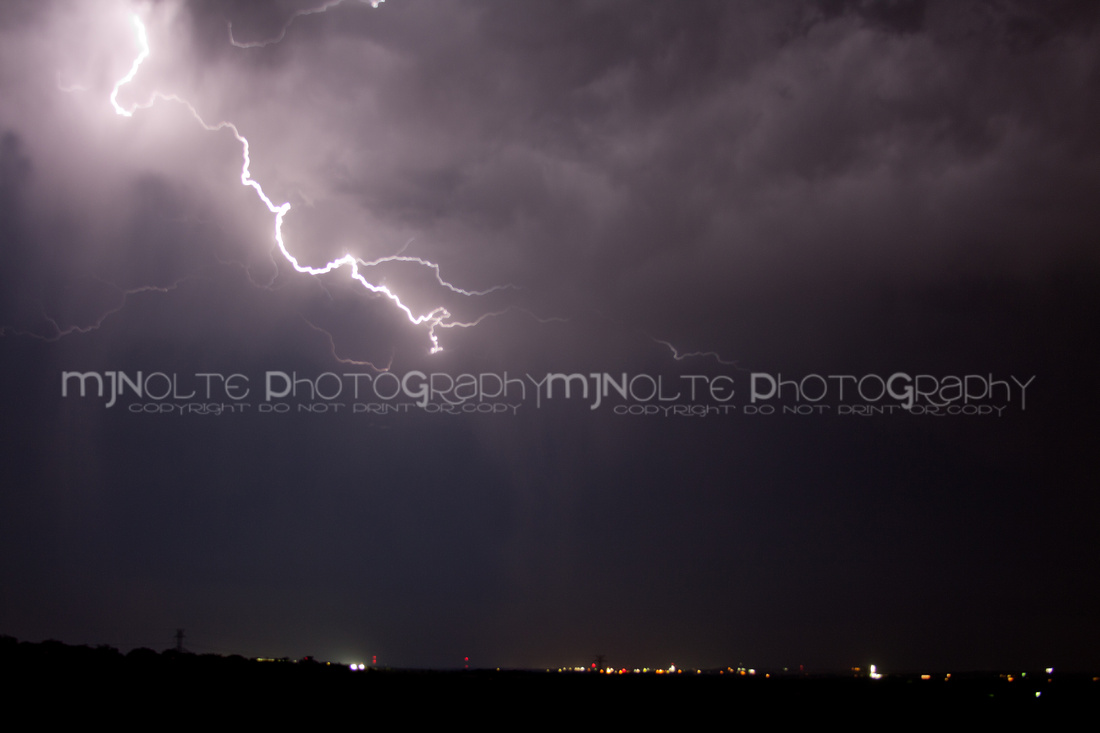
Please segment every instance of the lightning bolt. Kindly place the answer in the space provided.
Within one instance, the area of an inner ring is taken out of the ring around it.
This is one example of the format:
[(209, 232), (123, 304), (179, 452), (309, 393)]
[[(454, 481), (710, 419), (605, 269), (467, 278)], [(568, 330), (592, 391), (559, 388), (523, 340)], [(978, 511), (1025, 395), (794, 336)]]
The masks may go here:
[(363, 267), (373, 267), (389, 262), (410, 262), (419, 264), (434, 271), (435, 278), (440, 285), (458, 294), (469, 296), (483, 296), (496, 291), (516, 288), (513, 284), (496, 285), (484, 290), (466, 290), (458, 287), (442, 279), (439, 265), (419, 257), (396, 255), (388, 255), (369, 261), (358, 259), (357, 264)]
[[(541, 318), (526, 309), (514, 306), (481, 315), (471, 321), (457, 321), (443, 305), (418, 315), (389, 287), (371, 280), (367, 274), (370, 269), (392, 263), (406, 263), (431, 270), (438, 286), (465, 297), (484, 296), (500, 290), (515, 289), (514, 285), (497, 285), (481, 290), (464, 289), (445, 280), (439, 264), (420, 257), (404, 254), (411, 239), (394, 254), (368, 259), (348, 253), (321, 266), (304, 265), (289, 249), (283, 235), (283, 223), (291, 208), (290, 202), (277, 204), (267, 195), (262, 186), (251, 174), (251, 153), (249, 141), (232, 121), (208, 123), (190, 102), (176, 95), (155, 91), (147, 101), (124, 106), (119, 100), (122, 89), (134, 80), (151, 54), (148, 32), (137, 14), (130, 16), (139, 51), (125, 75), (114, 84), (109, 95), (110, 104), (118, 116), (132, 118), (137, 110), (151, 108), (159, 99), (181, 104), (202, 128), (213, 133), (227, 129), (241, 146), (240, 183), (251, 189), (273, 217), (274, 246), (268, 252), (272, 264), (276, 264), (275, 249), (297, 273), (318, 276), (346, 268), (349, 277), (372, 294), (387, 299), (403, 313), (412, 325), (426, 328), (431, 353), (442, 351), (437, 332), (441, 329), (471, 328), (490, 318), (501, 316), (512, 311), (521, 311), (541, 323), (569, 320), (561, 317)], [(72, 333), (85, 333), (98, 329), (106, 318), (121, 310), (132, 295), (147, 291), (166, 292), (177, 284), (165, 288), (152, 286), (123, 291), (120, 305), (102, 314), (92, 325), (63, 327), (46, 313), (43, 318), (52, 325), (53, 335), (38, 335), (7, 327), (0, 327), (0, 336), (11, 334), (30, 335), (50, 342)], [(231, 23), (229, 29), (230, 43), (237, 48), (256, 48), (283, 41), (296, 18), (325, 12), (342, 4), (348, 0), (329, 0), (315, 7), (295, 11), (286, 21), (276, 36), (257, 42), (239, 42), (234, 38)], [(720, 364), (737, 367), (737, 362), (724, 359), (715, 351), (682, 352), (670, 342), (647, 335), (651, 340), (668, 348), (676, 362), (694, 358), (712, 358)], [(342, 363), (370, 366), (382, 372), (389, 368), (340, 356), (332, 333), (302, 317), (309, 326), (327, 335), (333, 358)], [(59, 73), (57, 87), (66, 92), (85, 90), (82, 86), (63, 84)], [(357, 0), (376, 8), (385, 0)]]
[[(418, 315), (393, 291), (385, 285), (373, 283), (363, 274), (363, 270), (388, 262), (410, 262), (431, 269), (440, 285), (456, 293), (467, 296), (477, 296), (512, 287), (508, 285), (496, 286), (480, 291), (462, 289), (444, 280), (438, 264), (419, 257), (399, 254), (386, 256), (373, 260), (363, 260), (349, 253), (318, 267), (303, 264), (287, 247), (283, 234), (283, 222), (291, 207), (290, 203), (275, 204), (250, 173), (251, 159), (249, 141), (232, 122), (223, 121), (212, 124), (205, 121), (193, 105), (176, 95), (155, 92), (146, 103), (136, 103), (127, 109), (118, 103), (119, 90), (135, 78), (142, 64), (151, 54), (146, 27), (136, 15), (130, 15), (141, 50), (126, 75), (116, 82), (110, 95), (110, 101), (117, 115), (131, 118), (136, 110), (149, 108), (159, 100), (172, 101), (183, 105), (203, 129), (213, 132), (228, 129), (241, 146), (242, 163), (240, 177), (241, 184), (252, 189), (274, 217), (274, 242), (283, 257), (298, 273), (319, 276), (344, 268), (349, 270), (350, 277), (371, 293), (387, 298), (416, 326), (426, 325), (432, 353), (442, 351), (436, 331), (438, 327), (468, 327), (480, 322), (464, 323), (453, 321), (451, 313), (441, 305), (428, 312)], [(324, 11), (344, 0), (339, 0), (309, 11), (300, 11), (291, 17)], [(379, 1), (371, 4), (376, 8)]]
[(123, 310), (132, 295), (148, 292), (166, 293), (176, 289), (182, 282), (191, 276), (184, 276), (167, 286), (148, 285), (125, 290), (96, 276), (92, 278), (120, 291), (121, 297), (119, 305), (104, 312), (88, 326), (72, 325), (62, 328), (55, 318), (44, 312), (43, 317), (54, 329), (54, 333), (48, 336), (7, 326), (0, 327), (0, 336), (8, 335), (30, 337), (41, 341), (52, 342), (73, 334), (85, 334), (99, 329), (107, 318)]
[[(295, 11), (288, 19), (277, 35), (269, 39), (253, 42), (239, 42), (233, 37), (232, 22), (228, 24), (229, 41), (232, 45), (239, 48), (257, 48), (280, 42), (285, 38), (291, 24), (299, 17), (326, 12), (326, 11), (342, 4), (347, 0), (330, 0), (317, 7)], [(359, 2), (371, 5), (372, 8), (377, 8), (385, 0), (359, 0)]]
[(337, 352), (336, 344), (332, 334), (323, 328), (311, 322), (303, 316), (305, 323), (313, 329), (325, 335), (328, 341), (330, 348), (330, 352), (335, 360), (340, 363), (357, 366), (368, 366), (378, 372), (384, 372), (389, 371), (392, 365), (394, 354), (391, 353), (389, 362), (384, 367), (380, 367), (369, 361), (363, 360), (357, 360), (347, 357), (341, 357)]
[[(237, 48), (256, 48), (282, 42), (295, 19), (303, 16), (322, 13), (342, 4), (347, 0), (329, 0), (319, 6), (294, 12), (284, 24), (277, 35), (265, 40), (253, 42), (239, 42), (233, 37), (232, 22), (228, 24), (230, 43)], [(443, 286), (457, 293), (468, 296), (485, 295), (497, 290), (513, 287), (509, 285), (495, 286), (483, 291), (468, 291), (454, 286), (443, 280), (437, 264), (417, 257), (401, 256), (403, 249), (396, 254), (370, 261), (358, 259), (357, 266), (370, 267), (394, 261), (412, 262), (433, 269), (437, 281)], [(487, 318), (499, 316), (515, 308), (485, 314), (469, 323), (445, 322), (445, 318), (435, 318), (436, 310), (422, 318), (431, 322), (429, 330), (433, 345), (433, 353), (439, 350), (435, 334), (436, 328), (469, 328), (477, 325)], [(720, 364), (728, 366), (738, 366), (736, 361), (725, 360), (715, 351), (704, 351), (681, 353), (672, 343), (649, 336), (652, 340), (667, 347), (671, 352), (674, 360), (681, 361), (692, 358), (713, 358)], [(369, 289), (376, 292), (375, 287), (362, 278), (356, 266), (351, 275)], [(518, 309), (526, 312), (540, 322), (561, 321), (567, 320), (560, 318), (541, 319), (525, 309)], [(383, 0), (359, 0), (376, 8)], [(410, 320), (414, 318), (409, 310), (397, 301), (400, 308), (404, 309)], [(329, 268), (345, 264), (342, 260), (329, 263)], [(333, 354), (339, 361), (345, 361), (337, 356), (333, 345)], [(280, 241), (280, 246), (285, 256), (289, 257)], [(294, 260), (293, 265), (302, 272)], [(384, 294), (394, 297), (387, 290)], [(309, 324), (318, 330), (323, 330), (316, 326)], [(442, 314), (445, 310), (437, 309)]]
[(674, 360), (678, 361), (682, 361), (689, 358), (705, 357), (712, 357), (719, 363), (723, 365), (739, 367), (737, 361), (724, 360), (718, 353), (713, 351), (681, 353), (671, 342), (651, 337), (652, 340), (667, 347), (672, 353)]
[(131, 15), (131, 21), (135, 28), (141, 50), (139, 54), (134, 60), (128, 73), (114, 85), (110, 97), (110, 101), (116, 113), (126, 117), (132, 117), (134, 109), (126, 110), (118, 104), (117, 97), (121, 87), (131, 82), (136, 75), (140, 67), (150, 54), (150, 49), (145, 26), (136, 15)]

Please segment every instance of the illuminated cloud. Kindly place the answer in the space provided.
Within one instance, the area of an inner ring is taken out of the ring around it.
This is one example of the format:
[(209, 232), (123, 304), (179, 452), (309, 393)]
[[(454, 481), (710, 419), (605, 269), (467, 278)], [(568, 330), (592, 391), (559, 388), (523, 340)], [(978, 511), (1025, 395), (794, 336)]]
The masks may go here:
[[(1013, 9), (1014, 19), (935, 5), (919, 11), (822, 13), (812, 5), (745, 9), (705, 3), (685, 12), (647, 3), (633, 9), (629, 25), (601, 4), (560, 12), (535, 4), (522, 10), (470, 4), (396, 3), (373, 10), (361, 3), (323, 3), (267, 15), (207, 3), (55, 3), (10, 14), (4, 26), (7, 76), (3, 120), (12, 154), (34, 170), (20, 179), (21, 221), (34, 239), (52, 221), (80, 222), (81, 236), (49, 235), (52, 265), (25, 286), (8, 326), (46, 333), (39, 311), (80, 326), (132, 287), (168, 286), (217, 262), (240, 263), (259, 286), (275, 283), (280, 257), (270, 249), (270, 216), (236, 186), (239, 150), (231, 135), (205, 133), (179, 102), (165, 101), (127, 120), (113, 119), (103, 101), (133, 66), (138, 47), (128, 15), (138, 12), (157, 50), (117, 93), (123, 108), (146, 103), (158, 92), (187, 100), (209, 127), (228, 120), (252, 143), (251, 172), (275, 205), (291, 204), (283, 229), (298, 267), (315, 271), (346, 256), (345, 277), (356, 260), (379, 262), (401, 250), (411, 258), (380, 264), (372, 288), (397, 287), (410, 320), (469, 322), (509, 307), (645, 331), (687, 353), (716, 351), (729, 361), (738, 350), (721, 324), (731, 316), (778, 299), (803, 304), (875, 282), (937, 277), (942, 267), (1005, 272), (1082, 255), (1088, 237), (1072, 220), (1096, 150), (1087, 125), (1055, 112), (1088, 95), (1089, 31)], [(441, 280), (469, 293), (518, 286), (485, 302), (432, 291)], [(1053, 226), (1057, 245), (1036, 250), (1030, 243)], [(533, 41), (574, 39), (571, 54)], [(89, 278), (112, 284), (116, 293), (100, 293)], [(423, 273), (417, 261), (439, 265)]]
[[(750, 661), (770, 649), (776, 665), (875, 659), (893, 669), (924, 668), (929, 655), (965, 657), (969, 668), (994, 668), (1021, 629), (1045, 630), (1019, 643), (1092, 660), (1089, 578), (1097, 576), (1094, 356), (1100, 176), (1100, 47), (1096, 3), (848, 2), (755, 3), (570, 0), (225, 3), (51, 1), (0, 4), (0, 349), (5, 354), (5, 402), (0, 583), (12, 601), (0, 607), (4, 633), (125, 644), (102, 629), (141, 628), (152, 644), (181, 617), (202, 618), (225, 633), (224, 649), (266, 651), (285, 636), (305, 655), (320, 636), (364, 660), (383, 637), (400, 663), (442, 664), (464, 658), (574, 666), (604, 651), (613, 667)], [(1034, 374), (1026, 412), (1000, 418), (782, 416), (690, 422), (549, 408), (503, 419), (293, 414), (279, 420), (128, 415), (57, 395), (60, 370), (261, 374), (359, 371), (708, 373), (744, 390), (746, 370), (784, 377), (815, 374)], [(115, 97), (124, 112), (164, 94), (169, 98), (125, 117), (110, 102), (140, 52), (131, 13), (147, 27), (151, 54)], [(250, 174), (272, 205), (242, 181), (241, 140), (201, 118), (249, 140)], [(275, 213), (286, 203), (284, 256), (274, 244)], [(355, 270), (407, 307), (351, 278)], [(431, 321), (444, 350), (431, 355)]]

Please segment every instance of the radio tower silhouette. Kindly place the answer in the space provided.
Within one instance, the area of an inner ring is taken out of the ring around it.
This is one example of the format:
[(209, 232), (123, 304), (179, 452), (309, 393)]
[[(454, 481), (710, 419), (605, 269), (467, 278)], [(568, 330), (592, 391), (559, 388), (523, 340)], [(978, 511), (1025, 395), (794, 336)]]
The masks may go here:
[(184, 630), (182, 629), (177, 629), (175, 636), (176, 640), (176, 645), (175, 649), (177, 653), (183, 653), (185, 650), (183, 646)]

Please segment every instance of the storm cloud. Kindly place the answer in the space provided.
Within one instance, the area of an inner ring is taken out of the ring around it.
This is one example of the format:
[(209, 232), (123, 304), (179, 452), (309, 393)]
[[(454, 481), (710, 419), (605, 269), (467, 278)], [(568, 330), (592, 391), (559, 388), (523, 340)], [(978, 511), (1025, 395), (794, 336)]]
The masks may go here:
[[(1097, 465), (1088, 448), (1100, 222), (1100, 14), (1089, 2), (529, 2), (392, 0), (376, 7), (351, 0), (311, 14), (309, 2), (12, 3), (0, 15), (0, 337), (13, 407), (5, 421), (4, 547), (5, 632), (140, 646), (185, 625), (228, 652), (286, 645), (290, 653), (369, 654), (380, 648), (394, 663), (450, 665), (473, 648), (484, 664), (569, 664), (603, 652), (626, 664), (723, 664), (745, 651), (771, 665), (809, 661), (843, 667), (882, 653), (908, 665), (994, 665), (1050, 653), (1086, 667), (1098, 652), (1085, 620), (1097, 597), (1079, 582), (1094, 573), (1096, 542), (1086, 522)], [(113, 413), (58, 396), (61, 370), (337, 372), (350, 368), (463, 372), (792, 373), (889, 374), (896, 370), (1037, 375), (1033, 408), (1002, 421), (924, 419), (630, 421), (567, 411), (498, 419), (175, 420)], [(446, 307), (435, 355), (428, 328), (350, 278), (347, 267), (316, 277), (297, 272), (274, 246), (274, 216), (241, 180), (241, 146), (223, 120), (248, 138), (252, 176), (276, 205), (290, 203), (282, 235), (298, 262), (314, 268), (349, 254), (368, 262), (396, 254), (432, 262), (393, 261), (365, 269), (419, 316)], [(117, 115), (109, 98), (140, 52), (130, 12), (146, 24), (151, 54), (116, 99), (133, 117)], [(1022, 623), (1047, 630), (1002, 650), (998, 641)], [(1030, 550), (993, 551), (1023, 537)]]

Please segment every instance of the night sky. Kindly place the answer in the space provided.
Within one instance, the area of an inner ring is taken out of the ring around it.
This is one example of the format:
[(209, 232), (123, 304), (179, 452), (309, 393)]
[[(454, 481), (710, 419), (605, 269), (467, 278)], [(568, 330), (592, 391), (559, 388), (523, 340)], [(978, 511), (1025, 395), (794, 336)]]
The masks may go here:
[[(0, 5), (0, 632), (24, 639), (167, 649), (181, 627), (189, 650), (435, 667), (588, 665), (600, 653), (610, 665), (840, 669), (873, 663), (887, 670), (1100, 667), (1100, 392), (1100, 6), (1092, 2), (920, 2), (885, 0), (799, 2), (425, 1), (311, 2), (9, 2)], [(275, 215), (242, 177), (242, 143), (224, 121), (249, 141), (251, 179), (284, 215), (277, 245)], [(149, 55), (123, 85), (142, 49), (133, 13), (147, 31)], [(113, 372), (136, 382), (107, 406)], [(486, 375), (479, 386), (447, 390), (462, 375)], [(768, 378), (790, 381), (768, 398)]]

